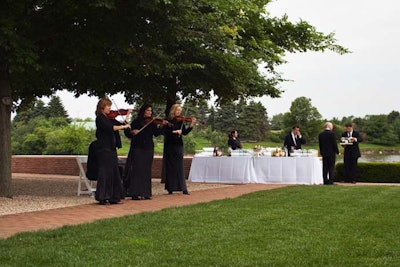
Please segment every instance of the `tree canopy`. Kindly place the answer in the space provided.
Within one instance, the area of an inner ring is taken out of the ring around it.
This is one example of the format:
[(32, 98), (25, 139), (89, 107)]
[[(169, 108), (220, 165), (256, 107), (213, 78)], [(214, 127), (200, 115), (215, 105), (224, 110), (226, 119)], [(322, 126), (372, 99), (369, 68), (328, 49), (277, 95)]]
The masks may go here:
[[(60, 0), (54, 1), (39, 1), (5, 0), (1, 9), (3, 11), (0, 50), (2, 63), (9, 75), (14, 101), (51, 94), (56, 90), (65, 89), (81, 94), (87, 93), (99, 96), (121, 92), (131, 101), (151, 100), (163, 103), (167, 97), (174, 98), (178, 92), (184, 97), (209, 98), (211, 92), (218, 96), (218, 100), (228, 101), (246, 97), (269, 95), (276, 98), (281, 94), (278, 85), (282, 78), (275, 68), (284, 62), (285, 52), (304, 52), (310, 50), (323, 51), (327, 49), (341, 53), (349, 52), (344, 48), (336, 44), (333, 34), (322, 34), (304, 20), (294, 24), (285, 16), (281, 18), (272, 17), (265, 11), (270, 0), (257, 1), (241, 0), (202, 0), (198, 1), (178, 0), (148, 0), (126, 1), (117, 0), (79, 1)], [(259, 64), (264, 64), (266, 76), (259, 72)]]
[[(100, 96), (122, 92), (131, 103), (149, 101), (153, 103), (174, 102), (178, 95), (186, 99), (208, 99), (212, 93), (217, 96), (217, 102), (229, 102), (233, 100), (268, 95), (272, 97), (280, 97), (279, 82), (284, 80), (276, 70), (276, 66), (285, 63), (284, 57), (286, 52), (324, 51), (329, 50), (339, 53), (348, 53), (347, 49), (337, 44), (333, 33), (326, 34), (319, 32), (306, 21), (290, 22), (286, 16), (279, 18), (271, 17), (267, 11), (270, 0), (201, 0), (197, 1), (181, 0), (97, 0), (89, 1), (57, 0), (41, 1), (5, 0), (0, 2), (0, 99), (0, 125), (5, 131), (1, 133), (0, 140), (0, 195), (10, 195), (11, 167), (10, 128), (11, 102), (15, 107), (30, 103), (36, 96), (52, 95), (56, 90), (66, 89), (78, 95), (85, 94)], [(264, 66), (264, 74), (259, 71), (260, 63)]]
[(286, 132), (290, 132), (293, 126), (299, 126), (301, 131), (302, 135), (306, 138), (307, 142), (312, 142), (317, 140), (318, 133), (321, 131), (321, 126), (322, 117), (318, 111), (316, 107), (312, 106), (311, 99), (304, 97), (298, 97), (291, 103), (290, 112), (285, 113), (283, 116), (283, 122)]

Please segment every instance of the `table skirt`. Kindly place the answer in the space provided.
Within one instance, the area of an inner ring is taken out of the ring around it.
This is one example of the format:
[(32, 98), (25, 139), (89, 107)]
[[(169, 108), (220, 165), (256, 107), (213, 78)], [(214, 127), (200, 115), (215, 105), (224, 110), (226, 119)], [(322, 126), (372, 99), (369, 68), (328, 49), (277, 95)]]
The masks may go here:
[(259, 157), (242, 156), (238, 157), (195, 157), (193, 158), (189, 174), (189, 180), (195, 182), (224, 183), (265, 183), (288, 184), (323, 184), (322, 171), (322, 163), (319, 157)]

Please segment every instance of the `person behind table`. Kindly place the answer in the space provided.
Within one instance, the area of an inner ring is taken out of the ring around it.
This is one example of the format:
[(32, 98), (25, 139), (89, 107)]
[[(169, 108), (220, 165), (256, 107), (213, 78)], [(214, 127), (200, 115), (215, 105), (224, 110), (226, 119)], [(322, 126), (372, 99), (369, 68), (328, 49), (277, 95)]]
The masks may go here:
[(242, 149), (242, 145), (239, 138), (238, 137), (238, 132), (236, 130), (232, 130), (229, 135), (228, 143), (228, 147), (233, 150), (240, 149)]
[(182, 109), (178, 103), (171, 106), (168, 117), (169, 125), (165, 126), (164, 158), (165, 164), (165, 188), (170, 195), (175, 191), (182, 191), (184, 194), (189, 195), (187, 188), (184, 171), (183, 156), (184, 150), (182, 136), (188, 134), (192, 130), (194, 125), (196, 122), (196, 118), (190, 118), (190, 124), (186, 127), (181, 115)]
[(322, 169), (323, 175), (323, 180), (325, 185), (334, 185), (334, 172), (336, 156), (339, 152), (335, 133), (333, 131), (333, 125), (330, 121), (325, 124), (325, 130), (319, 134), (319, 145), (320, 155), (322, 156), (323, 170)]
[(97, 141), (96, 154), (96, 158), (98, 165), (96, 193), (95, 194), (95, 199), (101, 204), (115, 204), (120, 203), (120, 201), (123, 197), (122, 182), (121, 184), (120, 172), (118, 166), (118, 159), (116, 147), (115, 131), (126, 129), (130, 127), (130, 124), (120, 125), (113, 125), (113, 123), (107, 116), (110, 112), (112, 102), (109, 98), (103, 97), (98, 102), (96, 110), (96, 135)]
[(130, 151), (129, 152), (125, 169), (125, 178), (128, 182), (129, 186), (127, 189), (127, 195), (132, 197), (132, 200), (139, 200), (143, 199), (150, 200), (152, 196), (152, 186), (151, 182), (152, 174), (152, 166), (154, 155), (154, 147), (153, 136), (158, 136), (163, 133), (162, 126), (168, 122), (164, 120), (158, 124), (154, 123), (152, 115), (152, 106), (148, 104), (143, 104), (139, 110), (137, 117), (131, 122), (131, 130), (125, 130), (125, 135), (131, 139)]
[(292, 127), (292, 131), (284, 137), (284, 148), (286, 148), (288, 152), (289, 157), (290, 156), (290, 152), (296, 150), (301, 149), (302, 144), (306, 144), (306, 141), (301, 134), (299, 127), (299, 126), (296, 125)]
[(348, 139), (348, 144), (342, 145), (344, 148), (344, 163), (345, 173), (344, 171), (345, 177), (344, 182), (356, 183), (356, 179), (358, 159), (361, 155), (359, 147), (359, 142), (362, 142), (362, 138), (359, 132), (354, 130), (352, 123), (345, 123), (346, 131), (342, 133), (342, 138)]

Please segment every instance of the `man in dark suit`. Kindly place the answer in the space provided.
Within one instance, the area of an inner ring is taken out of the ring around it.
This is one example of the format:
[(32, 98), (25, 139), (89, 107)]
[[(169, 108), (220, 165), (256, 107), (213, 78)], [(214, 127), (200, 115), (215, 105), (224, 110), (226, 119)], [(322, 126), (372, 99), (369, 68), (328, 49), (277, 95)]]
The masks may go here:
[(334, 184), (334, 173), (336, 154), (339, 154), (336, 137), (333, 131), (333, 125), (330, 121), (325, 124), (325, 130), (319, 134), (319, 143), (320, 155), (322, 156), (323, 166), (323, 176), (324, 184), (329, 185)]
[(344, 157), (345, 177), (344, 182), (356, 183), (357, 165), (358, 159), (361, 155), (358, 143), (362, 141), (361, 136), (359, 132), (354, 130), (352, 123), (346, 123), (345, 128), (346, 126), (346, 131), (342, 135), (342, 140), (345, 141), (341, 144), (344, 148)]
[(290, 156), (290, 152), (294, 150), (301, 149), (301, 145), (306, 143), (306, 141), (302, 136), (299, 129), (299, 125), (298, 127), (297, 125), (292, 127), (292, 131), (288, 134), (285, 136), (284, 143), (284, 147), (286, 148), (288, 152), (288, 156)]

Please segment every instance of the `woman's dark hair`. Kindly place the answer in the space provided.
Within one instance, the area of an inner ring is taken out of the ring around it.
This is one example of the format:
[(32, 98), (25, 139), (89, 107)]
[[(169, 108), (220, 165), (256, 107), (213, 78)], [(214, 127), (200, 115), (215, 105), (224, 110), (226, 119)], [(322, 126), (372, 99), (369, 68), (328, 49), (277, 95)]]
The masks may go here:
[(144, 104), (140, 107), (137, 117), (138, 119), (142, 119), (144, 118), (144, 114), (147, 108), (148, 110), (149, 106), (151, 108), (153, 107), (149, 104)]

